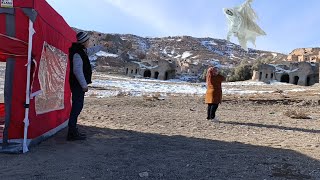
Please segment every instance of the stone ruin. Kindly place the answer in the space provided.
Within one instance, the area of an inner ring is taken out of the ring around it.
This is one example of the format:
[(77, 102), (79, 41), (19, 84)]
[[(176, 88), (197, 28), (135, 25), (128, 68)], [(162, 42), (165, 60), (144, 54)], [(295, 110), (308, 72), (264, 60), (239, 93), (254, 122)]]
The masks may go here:
[(275, 80), (281, 82), (287, 83), (304, 86), (310, 86), (316, 84), (314, 83), (319, 83), (319, 63), (301, 62), (294, 62), (296, 63), (281, 64), (277, 65), (271, 64), (263, 64), (259, 66), (259, 70), (253, 73), (253, 80), (258, 80), (266, 83), (270, 83), (270, 82)]
[(140, 61), (142, 62), (137, 61), (133, 61), (126, 63), (125, 68), (125, 74), (130, 77), (135, 77), (152, 78), (162, 80), (166, 80), (175, 78), (176, 73), (175, 66), (176, 66), (174, 62), (170, 61), (162, 60), (155, 60), (151, 61)]
[(287, 60), (287, 61), (300, 62), (315, 62), (319, 63), (320, 61), (320, 48), (299, 48), (294, 50), (288, 55)]
[(138, 61), (140, 60), (127, 62), (125, 64), (125, 75), (130, 77), (141, 78), (150, 78), (162, 80), (167, 80), (172, 79), (183, 76), (189, 80), (187, 81), (192, 81), (196, 82), (201, 81), (206, 79), (202, 77), (204, 73), (207, 70), (208, 66), (214, 62), (215, 65), (221, 66), (220, 62), (214, 59), (206, 60), (206, 62), (202, 63), (196, 61), (192, 62), (184, 61), (175, 61), (166, 59), (160, 59), (156, 60), (146, 60)]

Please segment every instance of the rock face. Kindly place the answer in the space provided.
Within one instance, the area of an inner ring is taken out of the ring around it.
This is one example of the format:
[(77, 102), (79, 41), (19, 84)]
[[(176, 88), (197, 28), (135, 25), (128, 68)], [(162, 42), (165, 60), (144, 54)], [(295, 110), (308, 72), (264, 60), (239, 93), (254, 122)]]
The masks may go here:
[(179, 66), (178, 73), (183, 73), (187, 72), (190, 68), (189, 64), (198, 64), (207, 63), (208, 60), (219, 60), (221, 64), (232, 67), (238, 64), (243, 60), (254, 61), (257, 59), (269, 59), (275, 62), (286, 59), (286, 55), (278, 53), (249, 49), (249, 52), (244, 51), (241, 47), (228, 41), (220, 39), (206, 38), (196, 38), (188, 36), (165, 37), (163, 38), (143, 38), (138, 36), (130, 35), (122, 35), (122, 39), (126, 39), (132, 43), (133, 50), (129, 52), (136, 58), (135, 51), (144, 52), (146, 55), (145, 59), (162, 59), (176, 61)]
[[(180, 36), (157, 38), (142, 37), (129, 34), (108, 34), (92, 31), (87, 32), (91, 35), (91, 45), (98, 45), (105, 46), (108, 52), (118, 54), (127, 53), (131, 59), (139, 59), (138, 56), (143, 57), (143, 59), (169, 59), (177, 61), (181, 63), (185, 62), (189, 63), (198, 62), (214, 59), (218, 60), (223, 64), (233, 65), (238, 63), (242, 60), (254, 60), (258, 58), (269, 58), (275, 61), (286, 59), (287, 55), (279, 53), (252, 49), (249, 48), (248, 52), (244, 51), (240, 46), (232, 43), (223, 39), (205, 38), (197, 38), (189, 36)], [(108, 45), (112, 42), (111, 46)]]
[(320, 48), (299, 48), (294, 50), (288, 55), (287, 59), (288, 61), (301, 62), (320, 62)]

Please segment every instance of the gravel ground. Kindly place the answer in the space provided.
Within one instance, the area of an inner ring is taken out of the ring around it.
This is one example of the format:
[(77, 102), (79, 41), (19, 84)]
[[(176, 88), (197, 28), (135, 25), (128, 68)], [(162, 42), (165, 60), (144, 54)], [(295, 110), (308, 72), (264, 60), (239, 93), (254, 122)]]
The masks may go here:
[[(192, 179), (320, 179), (320, 119), (318, 95), (308, 92), (301, 94), (294, 93), (284, 95), (280, 92), (265, 95), (231, 96), (224, 96), (224, 100), (218, 109), (219, 122), (213, 122), (206, 120), (206, 106), (203, 102), (203, 97), (196, 97), (188, 96), (157, 98), (138, 97), (86, 98), (85, 107), (79, 119), (80, 129), (88, 135), (87, 141), (69, 142), (65, 140), (67, 131), (63, 130), (53, 137), (37, 146), (33, 147), (29, 153), (22, 155), (16, 155), (0, 154), (0, 173), (1, 179), (129, 179), (161, 179), (165, 180)], [(312, 119), (296, 119), (289, 117), (295, 112), (303, 117)]]

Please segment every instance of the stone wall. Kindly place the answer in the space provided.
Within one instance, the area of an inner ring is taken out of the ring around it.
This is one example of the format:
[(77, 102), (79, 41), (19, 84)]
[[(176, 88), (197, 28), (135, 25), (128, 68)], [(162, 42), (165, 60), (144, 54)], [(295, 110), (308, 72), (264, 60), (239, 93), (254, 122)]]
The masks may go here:
[(299, 48), (294, 50), (288, 55), (287, 59), (288, 61), (297, 62), (320, 62), (320, 48)]
[(163, 60), (154, 60), (156, 61), (141, 62), (137, 62), (135, 61), (127, 63), (125, 66), (126, 75), (132, 77), (140, 77), (158, 79), (162, 80), (166, 80), (175, 78), (176, 73), (175, 66), (176, 66), (174, 62)]
[(253, 77), (253, 79), (257, 79), (260, 81), (268, 83), (271, 81), (276, 80), (276, 81), (305, 86), (309, 86), (319, 82), (319, 63), (297, 62), (299, 63), (291, 63), (288, 65), (280, 65), (264, 64), (260, 65), (257, 77)]

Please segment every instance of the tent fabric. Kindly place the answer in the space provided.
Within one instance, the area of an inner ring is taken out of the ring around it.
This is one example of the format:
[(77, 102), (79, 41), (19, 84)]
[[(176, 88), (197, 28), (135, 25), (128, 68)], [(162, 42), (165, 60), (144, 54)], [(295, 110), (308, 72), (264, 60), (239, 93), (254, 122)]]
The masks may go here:
[(27, 57), (27, 52), (28, 44), (25, 42), (21, 41), (17, 39), (11, 38), (10, 37), (3, 34), (0, 34), (0, 43), (1, 41), (0, 48), (4, 51), (0, 52), (1, 55), (12, 56), (23, 56)]
[(10, 128), (6, 128), (7, 127), (9, 127), (11, 117), (12, 107), (12, 98), (13, 90), (12, 92), (13, 84), (14, 72), (15, 64), (15, 60), (12, 58), (8, 58), (6, 62), (5, 83), (4, 93), (5, 97), (4, 96), (5, 106), (5, 128), (4, 127), (3, 133), (3, 137), (4, 143), (8, 143), (8, 129)]
[(0, 140), (3, 136), (3, 130), (5, 122), (5, 105), (4, 103), (0, 103)]
[(17, 7), (24, 8), (30, 8), (34, 9), (34, 3), (39, 0), (15, 0), (13, 1), (13, 5), (16, 9)]
[[(16, 139), (22, 139), (24, 131), (24, 123), (23, 123), (25, 111), (25, 104), (27, 73), (27, 67), (26, 65), (28, 61), (26, 56), (14, 56), (17, 55), (27, 55), (28, 45), (22, 42), (28, 42), (30, 13), (26, 13), (26, 8), (29, 8), (35, 12), (36, 12), (36, 17), (33, 23), (33, 26), (36, 33), (33, 35), (32, 54), (32, 58), (35, 63), (32, 64), (31, 81), (32, 86), (30, 87), (33, 93), (41, 90), (41, 86), (38, 75), (44, 72), (39, 72), (39, 66), (42, 55), (43, 49), (45, 43), (57, 49), (66, 54), (68, 54), (68, 50), (72, 42), (76, 42), (76, 33), (54, 9), (44, 0), (14, 0), (14, 27), (15, 33), (14, 37), (10, 38), (1, 35), (8, 35), (6, 26), (7, 22), (6, 14), (0, 13), (0, 61), (8, 60), (10, 58), (14, 58), (14, 64), (12, 82), (12, 98), (11, 102), (12, 106), (10, 114), (10, 122), (8, 130), (9, 135), (8, 136), (9, 141)], [(36, 98), (30, 99), (29, 114), (30, 123), (28, 133), (28, 139), (35, 139), (48, 132), (59, 127), (68, 120), (71, 109), (71, 96), (70, 87), (68, 82), (69, 78), (69, 61), (66, 62), (64, 85), (60, 87), (64, 87), (63, 102), (64, 104), (63, 109), (55, 110), (41, 114), (36, 114), (35, 103)]]

